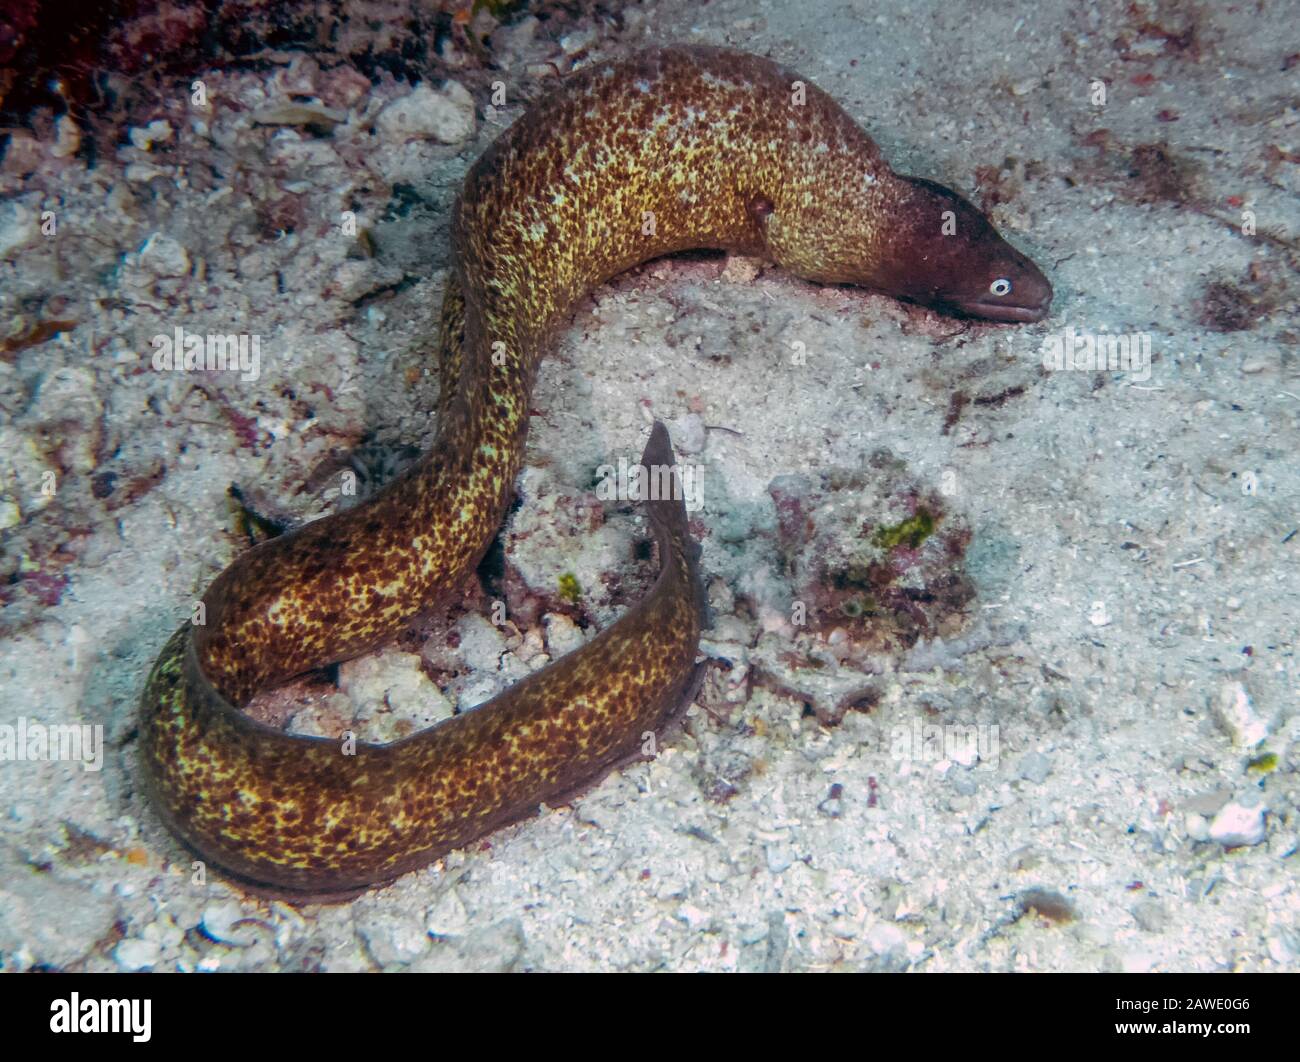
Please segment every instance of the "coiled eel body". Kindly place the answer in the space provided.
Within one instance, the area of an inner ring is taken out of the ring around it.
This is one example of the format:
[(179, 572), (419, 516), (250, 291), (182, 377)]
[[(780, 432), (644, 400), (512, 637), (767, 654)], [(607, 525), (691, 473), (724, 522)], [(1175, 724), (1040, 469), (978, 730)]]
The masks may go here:
[[(142, 774), (159, 815), (184, 843), (248, 888), (305, 899), (340, 896), (398, 876), (599, 778), (681, 709), (694, 673), (701, 622), (699, 575), (681, 501), (663, 499), (646, 504), (659, 547), (661, 574), (646, 598), (593, 640), (479, 707), (390, 745), (355, 744), (289, 735), (257, 723), (239, 710), (256, 691), (317, 667), (361, 654), (398, 634), (476, 567), (504, 516), (524, 450), (531, 387), (551, 334), (576, 301), (601, 282), (647, 259), (686, 249), (713, 248), (768, 258), (807, 280), (856, 284), (960, 314), (1002, 321), (1033, 321), (1047, 313), (1052, 288), (1033, 263), (1007, 244), (975, 207), (938, 184), (893, 174), (872, 141), (832, 99), (788, 70), (753, 55), (709, 47), (670, 47), (583, 69), (525, 114), (471, 167), (454, 210), (452, 270), (444, 300), (439, 348), (442, 378), (437, 441), (428, 456), (368, 502), (259, 545), (238, 558), (205, 592), (206, 623), (182, 627), (167, 642), (146, 684), (141, 713)], [(642, 464), (672, 464), (667, 433), (656, 424)]]

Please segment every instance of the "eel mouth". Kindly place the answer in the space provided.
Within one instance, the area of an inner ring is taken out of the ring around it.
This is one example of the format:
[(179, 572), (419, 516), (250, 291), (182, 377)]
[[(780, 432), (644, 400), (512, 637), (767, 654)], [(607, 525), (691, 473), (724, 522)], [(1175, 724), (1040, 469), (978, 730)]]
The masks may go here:
[(954, 302), (953, 307), (964, 315), (991, 321), (1007, 323), (1035, 323), (1046, 317), (1050, 309), (1051, 301), (1050, 297), (1033, 305), (1018, 305), (991, 299), (977, 299)]

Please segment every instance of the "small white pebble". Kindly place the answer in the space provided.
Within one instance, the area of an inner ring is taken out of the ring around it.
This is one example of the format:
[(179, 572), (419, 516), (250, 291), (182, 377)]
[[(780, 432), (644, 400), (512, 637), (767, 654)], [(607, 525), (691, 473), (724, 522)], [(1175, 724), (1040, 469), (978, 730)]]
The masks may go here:
[(1226, 847), (1254, 846), (1262, 842), (1266, 836), (1265, 810), (1263, 806), (1247, 807), (1239, 803), (1233, 802), (1228, 804), (1218, 813), (1209, 827), (1209, 837)]
[(240, 947), (247, 947), (255, 943), (256, 937), (251, 927), (244, 923), (246, 916), (239, 902), (232, 900), (208, 905), (204, 910), (201, 918), (200, 927), (203, 933), (212, 940), (225, 944)]
[(592, 28), (568, 34), (560, 39), (560, 46), (566, 55), (575, 55), (588, 49), (594, 42), (596, 38), (596, 33)]
[(154, 233), (147, 240), (139, 252), (139, 261), (142, 268), (158, 277), (177, 277), (186, 275), (190, 269), (190, 260), (186, 251), (177, 240), (162, 233)]
[(143, 939), (125, 939), (117, 944), (113, 953), (114, 959), (118, 965), (127, 970), (138, 971), (153, 967), (162, 961), (161, 947), (157, 942)]
[(439, 92), (421, 83), (409, 94), (388, 104), (380, 113), (375, 124), (382, 139), (398, 143), (414, 139), (432, 139), (449, 144), (461, 143), (473, 136), (476, 128), (476, 116), (473, 98), (462, 84), (449, 80)]
[(127, 181), (133, 183), (146, 183), (158, 177), (166, 176), (166, 171), (147, 163), (131, 163), (125, 168), (124, 175)]
[(149, 151), (155, 143), (164, 143), (170, 141), (173, 135), (173, 128), (166, 120), (158, 119), (143, 127), (137, 127), (130, 129), (129, 136), (133, 146), (140, 150)]
[(792, 865), (795, 860), (795, 853), (789, 844), (784, 843), (768, 844), (765, 849), (766, 860), (768, 868), (773, 874), (781, 874)]
[(585, 643), (583, 632), (569, 616), (561, 613), (548, 613), (543, 617), (547, 646), (552, 656), (558, 657), (577, 649)]
[(866, 934), (865, 941), (872, 952), (878, 955), (886, 955), (902, 951), (906, 948), (908, 942), (905, 933), (896, 926), (886, 923), (881, 923), (876, 925)]
[(1221, 727), (1237, 748), (1254, 748), (1269, 736), (1268, 724), (1255, 712), (1252, 700), (1242, 683), (1232, 682), (1224, 685), (1216, 705), (1216, 717)]
[(54, 158), (68, 158), (75, 154), (79, 149), (81, 142), (81, 131), (71, 116), (66, 114), (58, 119), (56, 123), (56, 142), (50, 153)]
[(25, 209), (16, 203), (11, 203), (0, 212), (0, 259), (37, 241), (40, 235), (36, 211)]
[(689, 929), (698, 931), (709, 925), (712, 920), (712, 916), (709, 912), (689, 903), (684, 903), (677, 909), (677, 918), (686, 924)]

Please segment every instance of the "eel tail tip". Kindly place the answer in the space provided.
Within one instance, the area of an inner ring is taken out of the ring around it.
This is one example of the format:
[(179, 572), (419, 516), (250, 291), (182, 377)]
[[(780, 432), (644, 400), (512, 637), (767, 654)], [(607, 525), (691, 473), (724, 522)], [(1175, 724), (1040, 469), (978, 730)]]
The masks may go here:
[(642, 497), (642, 502), (658, 539), (662, 558), (668, 555), (665, 551), (679, 551), (686, 559), (699, 613), (706, 626), (711, 626), (711, 616), (699, 571), (701, 548), (691, 533), (683, 488), (668, 430), (662, 421), (655, 420), (641, 458), (641, 464), (651, 484), (663, 484), (665, 479), (655, 469), (671, 468), (672, 497)]
[(649, 439), (644, 449), (641, 462), (644, 467), (649, 468), (655, 465), (672, 465), (675, 460), (675, 456), (668, 431), (663, 421), (656, 419), (653, 423)]
[[(684, 548), (689, 550), (690, 538), (684, 493), (675, 455), (667, 428), (661, 420), (654, 420), (650, 436), (641, 456), (641, 502), (652, 524), (682, 541)], [(670, 485), (667, 497), (659, 496), (660, 489)], [(671, 470), (666, 476), (663, 470)]]

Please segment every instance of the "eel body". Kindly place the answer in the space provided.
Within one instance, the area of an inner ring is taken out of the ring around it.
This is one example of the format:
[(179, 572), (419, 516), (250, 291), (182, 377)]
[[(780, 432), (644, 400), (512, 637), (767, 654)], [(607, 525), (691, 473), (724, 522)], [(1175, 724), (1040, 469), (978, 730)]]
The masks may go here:
[[(1048, 310), (1052, 288), (1034, 264), (1004, 241), (977, 209), (943, 186), (894, 174), (866, 133), (827, 95), (776, 63), (743, 53), (708, 47), (669, 47), (582, 69), (515, 123), (472, 165), (454, 209), (453, 264), (444, 299), (439, 347), (442, 379), (437, 440), (427, 457), (366, 503), (256, 546), (220, 574), (204, 596), (205, 624), (181, 627), (166, 644), (147, 682), (141, 708), (142, 775), (162, 818), (186, 845), (247, 887), (298, 897), (353, 892), (414, 869), (600, 777), (681, 709), (695, 671), (701, 616), (697, 554), (680, 500), (646, 503), (659, 547), (660, 575), (646, 598), (593, 640), (477, 708), (393, 744), (375, 745), (292, 736), (257, 723), (240, 710), (256, 691), (331, 662), (359, 655), (400, 633), (475, 568), (503, 519), (524, 451), (531, 387), (552, 332), (577, 300), (620, 271), (670, 252), (707, 247), (767, 258), (807, 280), (855, 284), (954, 313), (1004, 322), (1039, 320)], [(667, 433), (655, 426), (642, 464), (672, 465)]]

